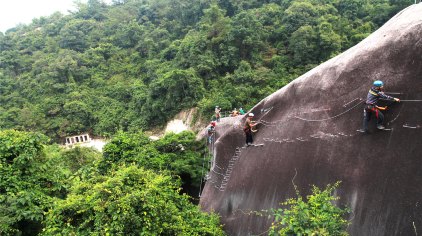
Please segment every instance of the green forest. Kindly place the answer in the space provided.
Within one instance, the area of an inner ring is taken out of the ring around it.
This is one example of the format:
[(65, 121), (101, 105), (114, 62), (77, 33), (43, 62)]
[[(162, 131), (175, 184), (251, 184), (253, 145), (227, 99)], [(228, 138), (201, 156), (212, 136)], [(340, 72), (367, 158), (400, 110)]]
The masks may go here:
[[(195, 140), (195, 133), (168, 134), (158, 141), (151, 141), (144, 132), (162, 126), (183, 109), (197, 108), (196, 120), (209, 121), (217, 104), (225, 111), (237, 107), (250, 109), (259, 101), (321, 63), (352, 47), (380, 27), (393, 16), (414, 2), (406, 0), (160, 0), (113, 0), (110, 5), (98, 0), (89, 0), (85, 2), (75, 2), (78, 9), (66, 15), (58, 13), (35, 19), (29, 25), (19, 25), (0, 34), (0, 235), (225, 235), (217, 215), (202, 213), (196, 205), (198, 195), (191, 192), (199, 188), (204, 170), (202, 161), (206, 150), (205, 143)], [(111, 139), (102, 153), (86, 148), (64, 149), (59, 146), (66, 136), (79, 134), (83, 132)]]

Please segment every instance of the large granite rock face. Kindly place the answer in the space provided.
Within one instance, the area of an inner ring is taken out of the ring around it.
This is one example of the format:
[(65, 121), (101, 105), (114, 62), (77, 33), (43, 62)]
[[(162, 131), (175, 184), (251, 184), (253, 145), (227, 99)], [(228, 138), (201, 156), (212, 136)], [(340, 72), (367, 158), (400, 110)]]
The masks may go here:
[(371, 120), (370, 135), (357, 132), (362, 126), (363, 102), (374, 80), (384, 80), (386, 91), (402, 93), (394, 96), (404, 100), (422, 100), (422, 3), (411, 6), (399, 13), (373, 34), (351, 49), (315, 68), (260, 102), (250, 111), (256, 114), (256, 119), (262, 123), (254, 137), (256, 143), (264, 146), (235, 149), (244, 145), (244, 136), (242, 128), (245, 117), (228, 118), (217, 125), (217, 140), (214, 147), (215, 159), (200, 200), (201, 207), (207, 211), (214, 211), (220, 214), (227, 234), (240, 236), (261, 234), (268, 230), (272, 220), (249, 212), (280, 207), (279, 203), (295, 195), (293, 183), (297, 185), (303, 195), (310, 193), (311, 184), (324, 188), (327, 184), (342, 181), (341, 187), (335, 192), (341, 198), (336, 204), (350, 207), (353, 212), (349, 217), (351, 224), (347, 231), (352, 235), (422, 235), (422, 102), (406, 101), (390, 105), (385, 114), (387, 127), (392, 131), (379, 131), (375, 129), (375, 119)]

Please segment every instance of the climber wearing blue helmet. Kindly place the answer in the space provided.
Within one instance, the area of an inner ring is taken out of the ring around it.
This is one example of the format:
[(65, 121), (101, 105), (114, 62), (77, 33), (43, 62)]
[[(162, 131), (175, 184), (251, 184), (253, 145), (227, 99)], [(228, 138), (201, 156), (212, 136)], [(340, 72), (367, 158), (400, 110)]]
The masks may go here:
[(378, 88), (383, 87), (383, 82), (379, 80), (375, 81), (374, 80), (373, 86), (376, 87), (380, 87)]
[(393, 101), (400, 102), (400, 99), (396, 98), (387, 95), (383, 92), (384, 86), (383, 88), (384, 84), (382, 81), (378, 80), (374, 81), (373, 85), (369, 91), (367, 97), (365, 106), (364, 110), (363, 129), (364, 132), (368, 132), (368, 122), (370, 121), (372, 113), (375, 113), (377, 120), (377, 128), (380, 129), (385, 129), (385, 126), (383, 126), (384, 114), (380, 111), (386, 109), (386, 107), (381, 107), (377, 106), (379, 99), (381, 99)]

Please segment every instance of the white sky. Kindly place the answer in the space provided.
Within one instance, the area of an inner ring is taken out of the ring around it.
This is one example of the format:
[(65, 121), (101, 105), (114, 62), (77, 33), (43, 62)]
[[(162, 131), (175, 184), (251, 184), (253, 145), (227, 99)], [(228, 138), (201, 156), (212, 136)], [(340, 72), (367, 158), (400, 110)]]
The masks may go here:
[[(67, 14), (69, 10), (76, 10), (74, 0), (0, 0), (0, 31), (5, 32), (6, 30), (14, 27), (20, 23), (27, 24), (31, 23), (33, 18), (38, 18), (42, 16), (48, 16), (52, 14), (57, 11)], [(103, 2), (111, 2), (111, 0), (107, 0)], [(86, 2), (86, 0), (81, 0), (81, 2)]]

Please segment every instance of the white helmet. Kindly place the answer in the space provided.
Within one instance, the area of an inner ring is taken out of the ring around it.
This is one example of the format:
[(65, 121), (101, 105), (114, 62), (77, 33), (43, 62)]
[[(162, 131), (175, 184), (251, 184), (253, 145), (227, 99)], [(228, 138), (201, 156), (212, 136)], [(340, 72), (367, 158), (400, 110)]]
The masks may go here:
[(255, 115), (253, 113), (248, 113), (250, 114), (247, 116), (252, 117)]

